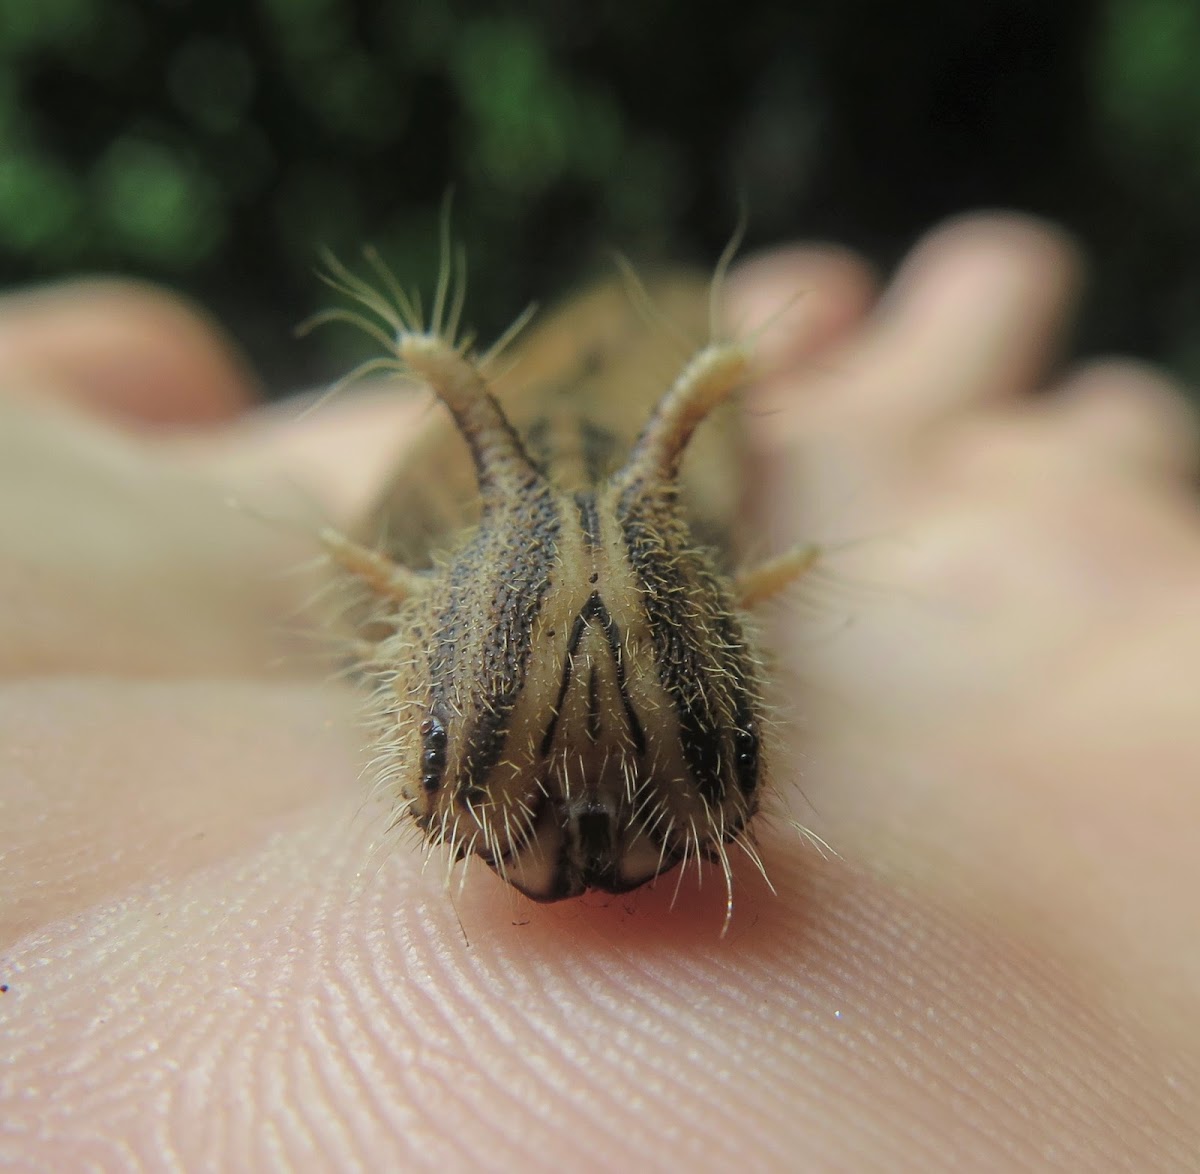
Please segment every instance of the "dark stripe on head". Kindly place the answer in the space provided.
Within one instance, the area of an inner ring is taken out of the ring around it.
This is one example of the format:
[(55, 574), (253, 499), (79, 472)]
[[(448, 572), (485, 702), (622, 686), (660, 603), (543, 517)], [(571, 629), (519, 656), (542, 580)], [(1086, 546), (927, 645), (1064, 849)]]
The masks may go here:
[[(476, 802), (474, 790), (485, 791), (488, 777), (502, 752), (510, 717), (523, 688), (532, 647), (533, 631), (555, 568), (560, 522), (551, 488), (538, 479), (523, 487), (517, 501), (504, 503), (455, 560), (450, 574), (448, 600), (437, 619), (429, 666), (431, 711), (439, 714), (465, 710), (471, 717), (461, 735), (456, 796), (462, 801)], [(469, 704), (455, 704), (455, 698), (469, 690)]]
[[(751, 669), (738, 624), (709, 568), (688, 553), (689, 535), (675, 512), (672, 486), (655, 494), (637, 482), (620, 496), (617, 510), (632, 569), (639, 580), (654, 645), (661, 684), (671, 698), (678, 721), (685, 760), (700, 795), (712, 806), (721, 803), (727, 795), (722, 765), (732, 756), (734, 773), (744, 794), (752, 794), (758, 782), (757, 734), (748, 687)], [(681, 580), (679, 571), (686, 566), (690, 573)]]
[(594, 484), (609, 472), (614, 464), (618, 446), (617, 439), (613, 432), (586, 418), (581, 421), (579, 426), (585, 475), (590, 483)]
[(599, 709), (598, 680), (595, 665), (590, 666), (587, 687), (587, 718), (586, 729), (588, 737), (593, 743), (597, 741), (601, 734), (601, 722)]
[(614, 665), (615, 681), (625, 714), (627, 727), (636, 752), (640, 755), (645, 752), (646, 744), (643, 728), (628, 693), (626, 669), (620, 631), (597, 592), (592, 592), (581, 613), (589, 619), (597, 618), (602, 625)]
[[(735, 778), (741, 794), (749, 799), (756, 793), (759, 782), (761, 763), (761, 751), (758, 721), (746, 687), (738, 687), (733, 692), (733, 722), (731, 730), (731, 746)], [(751, 664), (744, 634), (730, 613), (724, 613), (714, 618), (713, 625), (717, 638), (715, 642), (731, 661), (740, 683), (750, 678)]]
[(575, 498), (576, 503), (579, 513), (581, 528), (586, 549), (590, 552), (596, 551), (600, 544), (600, 523), (594, 495), (586, 493), (578, 493)]
[(581, 612), (574, 621), (564, 658), (559, 690), (554, 706), (540, 745), (540, 754), (544, 758), (549, 752), (573, 674), (573, 659), (588, 622)]
[[(615, 681), (622, 704), (630, 737), (638, 754), (645, 752), (645, 738), (642, 726), (628, 693), (623, 651), (620, 632), (598, 592), (592, 592), (574, 621), (568, 643), (556, 702), (540, 745), (540, 754), (544, 758), (550, 751), (560, 715), (573, 674), (573, 660), (587, 626), (594, 620), (600, 624), (613, 660)], [(600, 725), (595, 667), (592, 665), (588, 683), (588, 733), (594, 742), (599, 736)]]

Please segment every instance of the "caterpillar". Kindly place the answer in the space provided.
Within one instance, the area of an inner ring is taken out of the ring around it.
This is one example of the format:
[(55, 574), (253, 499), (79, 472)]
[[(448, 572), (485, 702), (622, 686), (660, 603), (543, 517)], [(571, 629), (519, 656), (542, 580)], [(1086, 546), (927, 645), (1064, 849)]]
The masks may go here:
[[(613, 279), (576, 298), (532, 332), (500, 372), (497, 347), (481, 355), (460, 329), (463, 284), (443, 265), (429, 320), (375, 257), (378, 287), (335, 263), (331, 281), (358, 305), (326, 313), (364, 326), (387, 350), (368, 366), (392, 368), (428, 386), (446, 411), (432, 415), (361, 528), (350, 534), (322, 531), (327, 557), (361, 586), (365, 606), (357, 613), (356, 670), (368, 687), (376, 783), (394, 798), (394, 823), (414, 826), (428, 845), (447, 847), (451, 863), (476, 857), (535, 902), (560, 901), (593, 890), (624, 893), (690, 861), (719, 865), (725, 879), (728, 921), (734, 900), (730, 847), (742, 848), (762, 869), (751, 827), (765, 792), (764, 670), (747, 610), (805, 573), (819, 553), (805, 546), (738, 574), (731, 551), (739, 484), (736, 429), (727, 417), (696, 430), (745, 382), (752, 357), (747, 343), (718, 340), (710, 282), (674, 272), (633, 287)], [(706, 339), (661, 385), (673, 332)]]

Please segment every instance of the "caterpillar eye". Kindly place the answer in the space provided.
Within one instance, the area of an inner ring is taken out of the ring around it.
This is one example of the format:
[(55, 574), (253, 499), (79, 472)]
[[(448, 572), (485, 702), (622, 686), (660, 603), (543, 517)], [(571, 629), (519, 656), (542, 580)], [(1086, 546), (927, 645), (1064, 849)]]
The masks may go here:
[(733, 747), (736, 760), (739, 765), (749, 767), (757, 761), (759, 746), (759, 741), (757, 737), (752, 731), (739, 728), (734, 730), (733, 737)]
[(423, 742), (423, 749), (421, 759), (421, 785), (427, 794), (432, 794), (438, 790), (445, 770), (446, 758), (447, 734), (443, 723), (434, 717), (430, 716), (421, 721), (419, 729)]

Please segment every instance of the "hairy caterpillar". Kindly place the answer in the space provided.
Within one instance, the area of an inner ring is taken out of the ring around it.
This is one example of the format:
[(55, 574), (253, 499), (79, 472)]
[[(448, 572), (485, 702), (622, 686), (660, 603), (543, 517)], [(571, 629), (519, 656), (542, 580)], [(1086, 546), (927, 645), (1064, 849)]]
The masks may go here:
[(322, 533), (329, 556), (365, 588), (358, 668), (370, 685), (377, 783), (395, 797), (395, 822), (415, 825), (429, 845), (446, 845), (452, 861), (478, 856), (511, 885), (536, 901), (558, 901), (592, 889), (624, 893), (687, 861), (718, 863), (726, 880), (727, 918), (732, 908), (731, 845), (742, 849), (762, 868), (750, 832), (764, 790), (762, 670), (744, 610), (790, 583), (815, 562), (816, 548), (802, 548), (736, 575), (729, 552), (738, 485), (734, 430), (712, 426), (692, 434), (743, 383), (751, 356), (744, 343), (708, 341), (669, 376), (663, 370), (665, 323), (714, 340), (714, 290), (692, 276), (669, 275), (631, 291), (615, 280), (576, 299), (527, 339), (505, 374), (495, 375), (497, 349), (479, 356), (459, 330), (463, 286), (445, 263), (428, 322), (387, 270), (372, 256), (382, 287), (378, 289), (335, 263), (332, 281), (363, 311), (334, 310), (321, 317), (355, 321), (381, 341), (388, 353), (368, 366), (392, 368), (429, 386), (449, 414), (430, 421), (359, 534)]

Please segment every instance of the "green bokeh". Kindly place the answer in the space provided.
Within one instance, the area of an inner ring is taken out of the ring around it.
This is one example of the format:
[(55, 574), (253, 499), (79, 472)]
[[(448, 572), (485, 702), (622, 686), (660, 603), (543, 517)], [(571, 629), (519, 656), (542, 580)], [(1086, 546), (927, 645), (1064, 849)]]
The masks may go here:
[(1093, 83), (1102, 117), (1103, 140), (1131, 166), (1150, 166), (1174, 175), (1183, 189), (1195, 190), (1200, 181), (1200, 6), (1190, 0), (1110, 0), (1094, 60)]
[(89, 200), (101, 230), (130, 258), (166, 269), (183, 269), (195, 266), (210, 256), (222, 237), (225, 223), (218, 184), (196, 162), (183, 153), (146, 138), (128, 134), (111, 144), (100, 158), (89, 178)]
[(500, 329), (529, 299), (554, 297), (620, 249), (640, 258), (712, 263), (738, 219), (741, 196), (750, 212), (750, 247), (792, 237), (833, 237), (862, 249), (885, 269), (935, 220), (973, 206), (1013, 206), (1065, 222), (1090, 252), (1095, 285), (1080, 337), (1085, 349), (1131, 350), (1200, 380), (1200, 108), (1200, 5), (1194, 0), (980, 0), (978, 4), (898, 6), (884, 0), (787, 6), (750, 0), (735, 9), (704, 0), (536, 1), (506, 9), (467, 0), (205, 0), (0, 0), (0, 276), (9, 284), (84, 271), (115, 270), (170, 283), (214, 307), (278, 386), (330, 376), (344, 359), (341, 342), (292, 339), (291, 327), (327, 298), (312, 273), (322, 245), (349, 259), (371, 241), (409, 282), (428, 285), (435, 273), (437, 208), (453, 185), (455, 233), (467, 243), (473, 275), (467, 313), (485, 335)]
[(11, 150), (0, 154), (0, 248), (20, 256), (30, 256), (52, 260), (62, 252), (60, 245), (75, 235), (83, 212), (75, 177), (58, 162), (32, 152)]

